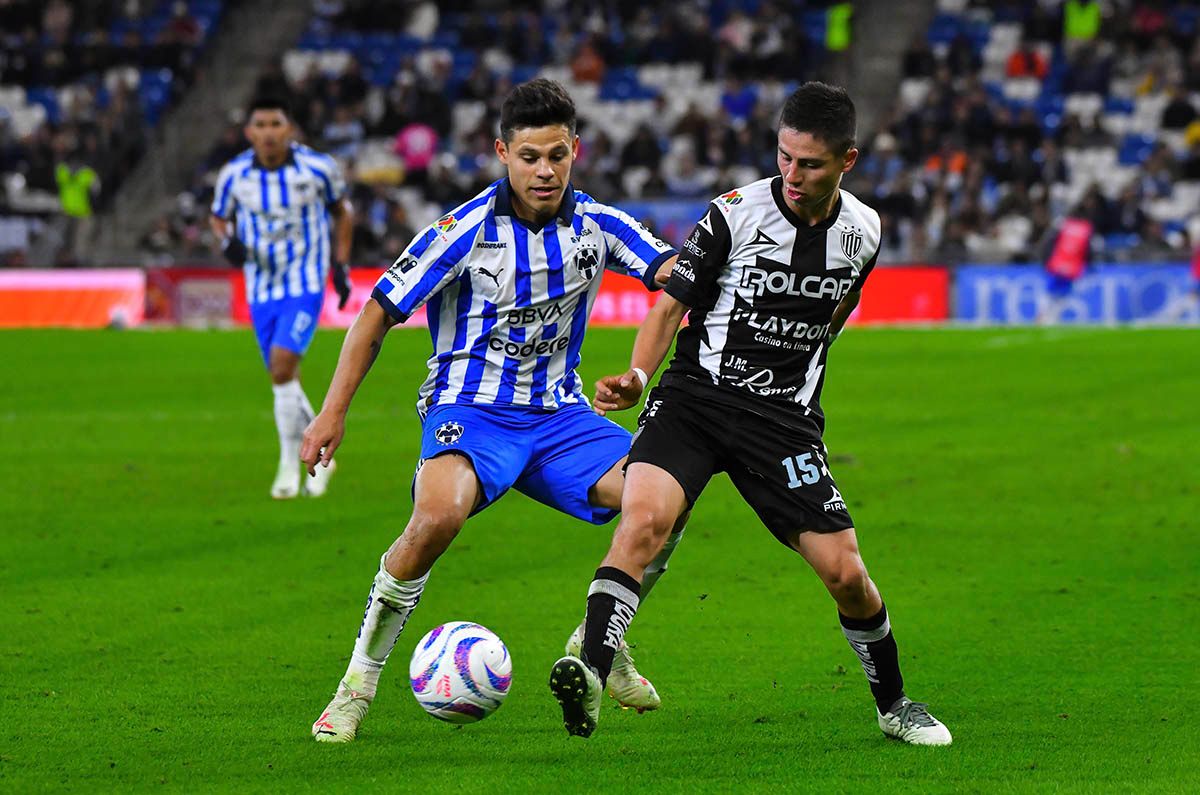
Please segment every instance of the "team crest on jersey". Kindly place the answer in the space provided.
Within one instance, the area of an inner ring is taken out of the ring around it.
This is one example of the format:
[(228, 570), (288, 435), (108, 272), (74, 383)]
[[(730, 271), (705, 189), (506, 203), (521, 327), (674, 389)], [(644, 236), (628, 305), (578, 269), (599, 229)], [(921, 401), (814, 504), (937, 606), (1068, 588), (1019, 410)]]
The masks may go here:
[(447, 214), (435, 222), (435, 227), (440, 235), (446, 235), (457, 226), (457, 220), (453, 214)]
[(434, 430), (434, 437), (438, 444), (444, 446), (455, 444), (463, 435), (464, 429), (462, 425), (454, 421), (447, 421)]
[(840, 239), (841, 249), (846, 258), (850, 260), (854, 260), (861, 250), (864, 238), (862, 232), (855, 227), (850, 227), (842, 230)]
[(735, 189), (725, 194), (721, 195), (718, 200), (727, 205), (736, 205), (741, 203), (744, 197)]
[(585, 280), (591, 280), (594, 276), (599, 263), (599, 252), (597, 248), (589, 247), (580, 247), (576, 253), (574, 260), (574, 264), (576, 269)]

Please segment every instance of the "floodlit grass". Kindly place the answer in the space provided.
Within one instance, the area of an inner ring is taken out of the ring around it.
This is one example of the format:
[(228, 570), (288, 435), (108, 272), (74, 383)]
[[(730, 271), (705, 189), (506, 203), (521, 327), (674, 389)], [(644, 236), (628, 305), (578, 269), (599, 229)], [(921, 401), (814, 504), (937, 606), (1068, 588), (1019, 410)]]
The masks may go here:
[[(406, 522), (419, 433), (413, 405), (429, 342), (423, 331), (395, 330), (352, 409), (338, 474), (326, 499), (277, 503), (267, 497), (277, 453), (270, 390), (249, 332), (7, 332), (0, 335), (6, 378), (0, 385), (0, 666), (0, 790), (33, 790), (606, 791), (1194, 791), (1200, 778), (1200, 583), (1200, 419), (1200, 334), (1179, 330), (852, 330), (834, 348), (825, 396), (832, 467), (857, 523), (865, 559), (890, 608), (910, 696), (928, 702), (956, 735), (950, 749), (911, 749), (880, 736), (862, 670), (840, 634), (833, 604), (800, 558), (772, 539), (722, 476), (704, 494), (669, 572), (629, 632), (637, 661), (665, 698), (661, 711), (638, 716), (606, 706), (593, 739), (567, 738), (544, 678), (582, 612), (587, 586), (612, 534), (555, 513), (515, 493), (470, 522), (431, 578), (358, 741), (344, 748), (316, 745), (308, 732), (344, 669), (378, 557)], [(425, 717), (406, 690), (411, 645), (431, 626), (454, 618), (480, 621), (504, 638), (514, 658), (514, 686), (505, 707), (480, 725), (456, 728)], [(584, 380), (624, 369), (633, 333), (594, 330), (584, 351)], [(305, 364), (305, 384), (319, 405), (342, 335), (321, 333)]]

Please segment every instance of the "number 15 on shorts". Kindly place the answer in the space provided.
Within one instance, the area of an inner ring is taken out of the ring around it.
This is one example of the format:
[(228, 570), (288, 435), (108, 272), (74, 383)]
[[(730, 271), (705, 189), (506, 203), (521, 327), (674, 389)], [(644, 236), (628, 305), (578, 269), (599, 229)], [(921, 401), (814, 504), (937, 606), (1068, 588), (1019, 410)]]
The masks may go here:
[(822, 474), (829, 476), (827, 467), (819, 452), (813, 451), (783, 459), (781, 463), (788, 477), (788, 488), (795, 489), (802, 486), (815, 484), (820, 481)]

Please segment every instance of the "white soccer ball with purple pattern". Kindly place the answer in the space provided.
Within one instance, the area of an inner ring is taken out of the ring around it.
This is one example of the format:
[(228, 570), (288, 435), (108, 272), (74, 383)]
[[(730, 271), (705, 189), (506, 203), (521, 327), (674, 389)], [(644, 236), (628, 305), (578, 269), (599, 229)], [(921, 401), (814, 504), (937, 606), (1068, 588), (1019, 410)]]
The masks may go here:
[(472, 723), (483, 719), (500, 707), (508, 692), (511, 681), (512, 662), (506, 647), (496, 634), (478, 624), (469, 622), (450, 622), (434, 628), (421, 639), (414, 650), (409, 669), (411, 686), (418, 704), (435, 718), (457, 724)]

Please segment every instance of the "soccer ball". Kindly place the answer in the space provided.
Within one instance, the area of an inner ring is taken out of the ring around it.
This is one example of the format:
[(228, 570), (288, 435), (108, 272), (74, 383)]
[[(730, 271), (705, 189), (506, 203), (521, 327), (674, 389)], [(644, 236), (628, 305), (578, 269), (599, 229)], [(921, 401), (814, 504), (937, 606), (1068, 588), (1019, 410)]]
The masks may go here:
[(506, 647), (497, 635), (478, 624), (469, 622), (450, 622), (434, 628), (421, 639), (414, 651), (409, 668), (411, 686), (418, 704), (435, 718), (456, 724), (472, 723), (483, 719), (500, 707), (508, 692), (511, 681), (512, 662)]

